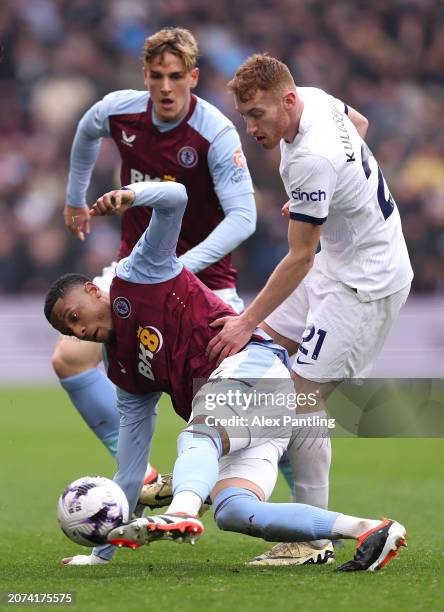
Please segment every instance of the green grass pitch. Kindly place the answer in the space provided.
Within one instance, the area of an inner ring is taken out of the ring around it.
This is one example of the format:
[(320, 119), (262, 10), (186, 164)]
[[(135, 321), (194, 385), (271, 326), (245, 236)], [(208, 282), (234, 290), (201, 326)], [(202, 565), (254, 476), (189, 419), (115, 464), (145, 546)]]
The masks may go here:
[[(69, 482), (83, 475), (113, 475), (113, 461), (75, 412), (64, 393), (57, 388), (23, 389), (1, 388), (0, 393), (1, 417), (0, 441), (1, 507), (0, 591), (12, 592), (76, 592), (76, 610), (133, 610), (192, 611), (333, 610), (444, 610), (442, 582), (444, 544), (442, 510), (444, 506), (443, 475), (444, 439), (335, 439), (333, 443), (333, 464), (331, 476), (331, 508), (353, 514), (374, 517), (385, 515), (396, 518), (407, 526), (408, 546), (386, 569), (378, 573), (340, 574), (334, 572), (334, 566), (291, 568), (249, 568), (243, 564), (248, 558), (265, 550), (268, 544), (260, 540), (218, 531), (209, 512), (205, 517), (205, 535), (194, 547), (170, 542), (154, 544), (137, 551), (121, 550), (110, 565), (98, 567), (63, 567), (57, 564), (59, 557), (89, 552), (70, 542), (58, 528), (55, 512), (58, 495)], [(151, 460), (162, 471), (170, 471), (175, 455), (175, 438), (182, 424), (165, 400), (162, 405)], [(288, 494), (284, 483), (280, 479), (272, 500), (288, 502)], [(343, 562), (353, 555), (353, 544), (348, 542), (337, 553), (338, 562)]]

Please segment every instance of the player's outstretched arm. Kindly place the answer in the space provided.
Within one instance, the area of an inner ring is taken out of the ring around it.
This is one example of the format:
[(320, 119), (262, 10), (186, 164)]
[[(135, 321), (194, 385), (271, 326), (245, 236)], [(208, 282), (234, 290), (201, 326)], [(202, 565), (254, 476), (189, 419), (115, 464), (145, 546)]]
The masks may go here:
[(248, 341), (257, 325), (293, 292), (309, 271), (313, 263), (321, 232), (321, 226), (292, 219), (289, 224), (288, 238), (289, 242), (289, 252), (279, 264), (271, 275), (265, 286), (242, 315), (235, 317), (223, 317), (214, 321), (210, 327), (224, 327), (210, 342), (207, 348), (207, 354), (210, 360), (215, 359), (220, 363), (223, 359), (238, 352)]
[[(148, 206), (152, 208), (153, 212), (148, 228), (144, 232), (130, 255), (119, 262), (116, 273), (118, 277), (129, 282), (150, 284), (163, 282), (177, 276), (183, 270), (183, 266), (176, 256), (177, 243), (180, 232), (182, 219), (187, 203), (187, 193), (185, 187), (181, 184), (173, 182), (139, 182), (126, 186), (136, 195), (131, 206)], [(111, 202), (105, 201), (96, 206), (106, 208), (114, 206)], [(122, 193), (129, 193), (125, 189)]]
[(86, 204), (86, 192), (90, 182), (91, 175), (99, 153), (101, 137), (109, 135), (104, 120), (103, 101), (97, 103), (85, 113), (79, 122), (71, 149), (68, 183), (67, 188), (66, 203), (64, 209), (64, 219), (66, 227), (77, 238), (83, 241), (90, 232), (89, 215), (89, 210)]
[(204, 240), (182, 255), (179, 260), (192, 272), (197, 273), (206, 268), (230, 253), (253, 233), (256, 227), (256, 207), (252, 182), (242, 149), (239, 135), (233, 127), (222, 131), (211, 144), (208, 155), (208, 166), (220, 204), (225, 216), (213, 230)]

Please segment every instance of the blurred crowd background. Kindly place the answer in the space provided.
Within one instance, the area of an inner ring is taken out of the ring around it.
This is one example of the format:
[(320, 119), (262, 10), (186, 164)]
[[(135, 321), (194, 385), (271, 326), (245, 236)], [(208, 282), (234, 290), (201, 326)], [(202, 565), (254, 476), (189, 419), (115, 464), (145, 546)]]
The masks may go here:
[[(95, 220), (88, 241), (81, 243), (67, 233), (62, 219), (70, 147), (77, 122), (85, 110), (109, 91), (128, 88), (143, 89), (141, 51), (146, 36), (167, 25), (188, 27), (199, 40), (201, 77), (197, 93), (217, 106), (237, 124), (257, 190), (259, 216), (257, 232), (234, 255), (240, 272), (240, 291), (257, 291), (287, 250), (286, 225), (279, 212), (286, 199), (278, 173), (279, 151), (265, 152), (247, 137), (225, 86), (240, 63), (253, 51), (266, 51), (289, 64), (297, 84), (322, 87), (368, 116), (370, 124), (367, 140), (379, 162), (400, 209), (404, 229), (415, 272), (414, 291), (434, 293), (444, 292), (444, 2), (440, 0), (277, 0), (111, 0), (2, 0), (0, 7), (0, 40), (4, 50), (0, 71), (0, 294), (42, 293), (60, 273), (77, 270), (95, 275), (114, 258), (119, 241), (118, 221)], [(102, 147), (89, 192), (89, 201), (118, 184), (119, 158), (113, 143), (107, 140)]]

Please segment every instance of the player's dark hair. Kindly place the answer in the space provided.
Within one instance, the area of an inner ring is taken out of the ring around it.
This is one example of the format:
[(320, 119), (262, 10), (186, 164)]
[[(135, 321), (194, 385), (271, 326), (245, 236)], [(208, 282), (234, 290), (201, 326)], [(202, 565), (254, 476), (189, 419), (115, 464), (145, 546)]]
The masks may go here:
[(58, 299), (63, 297), (74, 287), (79, 285), (83, 286), (87, 282), (91, 280), (88, 276), (78, 273), (69, 273), (63, 275), (53, 282), (48, 291), (45, 299), (44, 310), (45, 316), (49, 323), (53, 308)]

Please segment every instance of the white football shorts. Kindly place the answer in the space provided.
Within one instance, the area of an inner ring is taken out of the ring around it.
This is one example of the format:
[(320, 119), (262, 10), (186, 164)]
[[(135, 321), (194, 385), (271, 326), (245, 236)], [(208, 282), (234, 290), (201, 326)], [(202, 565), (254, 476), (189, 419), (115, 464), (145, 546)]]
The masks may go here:
[[(272, 351), (256, 345), (249, 345), (241, 352), (225, 359), (210, 376), (209, 380), (199, 390), (193, 400), (193, 411), (190, 419), (204, 415), (208, 426), (221, 425), (230, 437), (230, 452), (219, 461), (219, 480), (236, 477), (250, 480), (260, 487), (267, 499), (272, 493), (276, 480), (279, 460), (289, 443), (292, 432), (291, 425), (281, 417), (287, 415), (286, 404), (282, 407), (281, 399), (295, 390), (288, 369)], [(245, 394), (252, 400), (246, 410), (244, 402)], [(226, 402), (220, 403), (216, 398), (227, 398)], [(230, 400), (229, 392), (233, 394)]]
[(260, 445), (253, 447), (239, 450), (232, 453), (221, 458), (219, 462), (219, 476), (218, 481), (230, 478), (240, 478), (248, 480), (260, 487), (264, 494), (266, 500), (270, 497), (275, 486), (278, 474), (278, 463), (286, 447), (288, 440), (282, 445), (282, 440), (269, 440)]
[(389, 332), (408, 296), (410, 289), (410, 284), (390, 296), (369, 302), (361, 301), (357, 292), (343, 283), (328, 278), (314, 267), (298, 287), (265, 321), (276, 332), (301, 344), (293, 362), (293, 370), (303, 378), (317, 382), (349, 380), (359, 380), (368, 377), (373, 365), (383, 346)]

